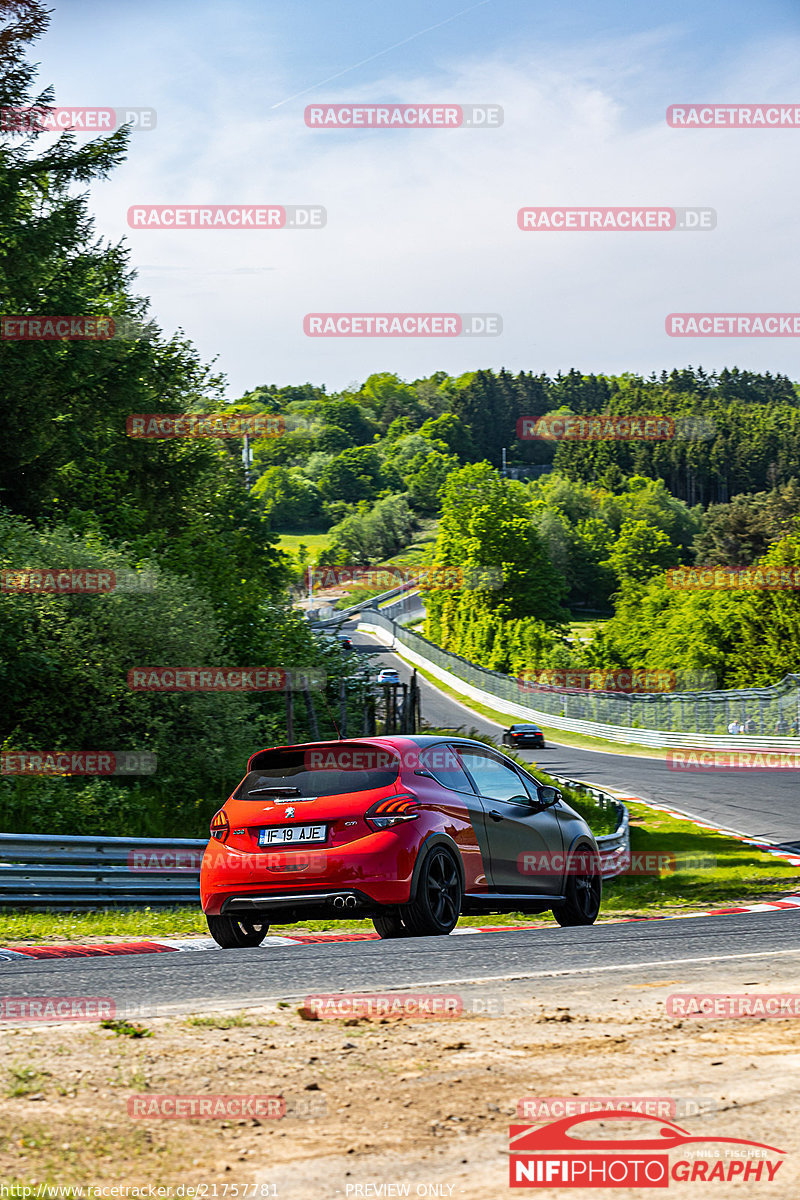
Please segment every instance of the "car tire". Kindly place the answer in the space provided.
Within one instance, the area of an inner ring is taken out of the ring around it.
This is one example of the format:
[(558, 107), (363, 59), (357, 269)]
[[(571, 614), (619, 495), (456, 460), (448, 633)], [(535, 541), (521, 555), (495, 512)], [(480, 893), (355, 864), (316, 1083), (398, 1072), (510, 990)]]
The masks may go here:
[(410, 936), (410, 932), (399, 909), (388, 909), (383, 913), (373, 916), (372, 920), (375, 928), (381, 939), (388, 939), (406, 937)]
[(232, 948), (253, 947), (261, 944), (269, 931), (269, 924), (256, 918), (237, 918), (225, 915), (206, 915), (207, 923), (211, 934), (217, 944), (224, 948)]
[(427, 855), (422, 865), (413, 900), (401, 909), (402, 920), (412, 936), (434, 936), (447, 935), (455, 928), (460, 916), (462, 897), (461, 875), (453, 854), (448, 848), (438, 844)]
[[(599, 913), (602, 894), (602, 878), (599, 860), (595, 854), (591, 851), (591, 860), (583, 871), (568, 874), (565, 900), (562, 904), (554, 905), (552, 910), (558, 924), (563, 927), (586, 925), (593, 925)], [(589, 848), (584, 848), (578, 853), (587, 854)]]

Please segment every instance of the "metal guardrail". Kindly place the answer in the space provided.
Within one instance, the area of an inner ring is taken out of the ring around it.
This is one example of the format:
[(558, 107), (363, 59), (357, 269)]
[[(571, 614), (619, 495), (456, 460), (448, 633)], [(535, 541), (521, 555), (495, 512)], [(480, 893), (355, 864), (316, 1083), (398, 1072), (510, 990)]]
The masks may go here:
[[(658, 748), (670, 747), (720, 749), (798, 751), (800, 744), (798, 737), (759, 733), (744, 735), (690, 731), (684, 724), (680, 729), (643, 727), (629, 723), (635, 701), (647, 702), (640, 714), (643, 719), (655, 720), (661, 711), (666, 724), (673, 721), (671, 705), (687, 705), (696, 713), (698, 707), (714, 705), (715, 698), (733, 697), (735, 701), (745, 693), (735, 692), (610, 696), (606, 693), (578, 696), (558, 696), (558, 702), (568, 711), (568, 705), (626, 705), (627, 722), (614, 723), (568, 716), (523, 702), (524, 692), (515, 678), (482, 667), (454, 653), (443, 650), (422, 636), (405, 628), (382, 612), (366, 610), (362, 613), (361, 624), (383, 630), (391, 635), (392, 643), (401, 645), (409, 662), (428, 671), (467, 697), (518, 719), (532, 721), (553, 728), (622, 743)], [(800, 685), (800, 676), (787, 676), (773, 689), (753, 689), (769, 694), (776, 705), (796, 679)], [(543, 703), (542, 695), (537, 695), (538, 702)]]
[[(64, 910), (199, 905), (199, 868), (206, 840), (186, 839), (101, 838), (78, 836), (0, 834), (0, 907)], [(624, 870), (624, 855), (629, 849), (628, 815), (624, 805), (583, 784), (562, 780), (616, 806), (619, 820), (615, 833), (597, 838), (604, 878), (610, 878)]]
[(613, 834), (603, 835), (595, 838), (600, 852), (601, 870), (604, 879), (610, 879), (625, 873), (630, 859), (630, 837), (629, 814), (627, 807), (622, 802), (587, 783), (554, 775), (551, 777), (575, 790), (592, 796), (600, 808), (613, 807), (617, 817), (617, 826)]
[(142, 907), (158, 907), (199, 904), (199, 867), (206, 841), (191, 839), (100, 838), (80, 836), (0, 834), (0, 907), (14, 907), (71, 909)]
[(416, 581), (409, 581), (396, 587), (375, 595), (347, 608), (334, 610), (334, 615), (328, 618), (322, 619), (314, 618), (313, 623), (316, 628), (327, 628), (360, 613), (365, 609), (378, 609), (380, 605), (412, 589), (416, 594), (417, 585)]

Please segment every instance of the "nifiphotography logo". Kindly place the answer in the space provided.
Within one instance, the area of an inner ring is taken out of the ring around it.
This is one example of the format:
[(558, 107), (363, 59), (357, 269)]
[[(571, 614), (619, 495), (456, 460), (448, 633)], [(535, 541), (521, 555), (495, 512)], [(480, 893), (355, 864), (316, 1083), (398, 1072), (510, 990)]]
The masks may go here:
[(638, 1135), (598, 1137), (590, 1127), (583, 1136), (579, 1126), (597, 1127), (598, 1115), (590, 1113), (568, 1116), (544, 1126), (515, 1124), (510, 1127), (510, 1186), (535, 1188), (586, 1187), (669, 1188), (674, 1182), (729, 1182), (739, 1179), (749, 1182), (772, 1182), (783, 1162), (785, 1152), (772, 1146), (751, 1140), (713, 1136), (697, 1137), (670, 1121), (626, 1110), (613, 1110), (602, 1113), (603, 1122), (619, 1121), (636, 1128)]

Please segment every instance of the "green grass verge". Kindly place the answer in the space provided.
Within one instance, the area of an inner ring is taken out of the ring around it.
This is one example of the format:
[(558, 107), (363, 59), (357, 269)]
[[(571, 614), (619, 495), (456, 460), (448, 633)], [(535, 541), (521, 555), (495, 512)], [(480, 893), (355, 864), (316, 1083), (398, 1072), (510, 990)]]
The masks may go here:
[[(600, 920), (685, 915), (711, 908), (755, 903), (800, 891), (800, 873), (796, 868), (739, 841), (653, 809), (643, 804), (630, 802), (632, 852), (677, 855), (676, 868), (656, 875), (625, 876), (606, 882)], [(0, 914), (0, 946), (18, 942), (65, 942), (108, 937), (147, 938), (209, 935), (205, 920), (198, 907), (169, 910), (146, 910), (78, 914), (58, 913), (22, 913)], [(370, 921), (336, 921), (332, 920), (273, 927), (275, 934), (288, 934), (293, 931), (324, 932), (371, 932)], [(460, 927), (488, 925), (547, 924), (554, 920), (549, 913), (534, 917), (513, 913), (461, 918)]]
[(295, 553), (301, 544), (305, 545), (308, 549), (310, 558), (314, 559), (318, 553), (327, 548), (330, 541), (330, 533), (323, 531), (310, 531), (308, 532), (286, 532), (277, 534), (279, 540), (278, 544), (280, 549)]
[(199, 906), (170, 909), (154, 909), (108, 910), (82, 913), (74, 912), (0, 912), (0, 946), (16, 941), (48, 941), (63, 942), (111, 937), (135, 940), (163, 937), (181, 937), (209, 931)]
[[(382, 561), (380, 566), (391, 566), (412, 571), (419, 568), (429, 560), (436, 537), (436, 522), (426, 521), (423, 528), (416, 533), (412, 543), (394, 555)], [(336, 604), (336, 608), (344, 608), (364, 602), (403, 582), (399, 579), (393, 582), (388, 576), (384, 585), (372, 587), (355, 587), (348, 590), (347, 595), (340, 598)]]
[(593, 639), (595, 632), (611, 617), (603, 616), (596, 616), (591, 618), (585, 617), (574, 619), (569, 622), (569, 629), (571, 634), (583, 641), (589, 642)]
[(636, 802), (626, 802), (631, 818), (631, 852), (676, 854), (678, 860), (694, 860), (685, 868), (666, 872), (659, 876), (624, 876), (607, 883), (603, 907), (604, 914), (620, 916), (664, 915), (693, 908), (725, 907), (775, 898), (800, 890), (800, 872), (797, 868), (736, 839), (717, 833)]

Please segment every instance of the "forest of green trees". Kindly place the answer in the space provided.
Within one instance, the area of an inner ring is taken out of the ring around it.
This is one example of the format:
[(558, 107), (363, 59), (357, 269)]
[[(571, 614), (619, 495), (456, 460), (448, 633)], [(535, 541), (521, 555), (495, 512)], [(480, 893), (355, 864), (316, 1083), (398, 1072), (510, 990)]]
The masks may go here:
[[(0, 818), (5, 829), (150, 832), (200, 832), (255, 747), (287, 736), (283, 696), (132, 694), (125, 679), (132, 665), (319, 667), (325, 671), (333, 704), (344, 680), (354, 716), (362, 710), (365, 678), (340, 650), (316, 639), (290, 603), (301, 563), (277, 547), (279, 532), (328, 531), (324, 562), (377, 563), (407, 546), (422, 521), (439, 523), (431, 563), (493, 572), (500, 586), (428, 589), (426, 634), (441, 645), (498, 671), (571, 664), (713, 669), (722, 686), (773, 682), (796, 667), (800, 611), (797, 592), (678, 591), (664, 572), (683, 563), (800, 565), (800, 390), (789, 378), (729, 369), (714, 375), (690, 367), (647, 378), (476, 370), (455, 378), (443, 372), (409, 382), (384, 372), (336, 395), (311, 384), (255, 387), (230, 406), (233, 412), (282, 414), (286, 433), (253, 441), (252, 488), (245, 487), (238, 439), (133, 440), (125, 432), (129, 414), (218, 412), (225, 407), (225, 385), (185, 337), (161, 331), (136, 287), (126, 245), (98, 241), (83, 189), (124, 161), (126, 129), (79, 144), (69, 133), (41, 151), (35, 134), (0, 141), (0, 285), (5, 313), (99, 314), (138, 323), (144, 334), (101, 341), (0, 342), (0, 567), (101, 567), (149, 575), (153, 590), (100, 596), (1, 594), (0, 601), (1, 748), (116, 748), (154, 751), (162, 765), (154, 779), (0, 778)], [(687, 434), (664, 441), (553, 442), (518, 438), (518, 420), (545, 414), (655, 414), (674, 419)], [(27, 51), (46, 19), (36, 6), (3, 33), (0, 107), (51, 102), (51, 91), (37, 91)], [(589, 643), (569, 636), (569, 619), (586, 610), (610, 616)], [(309, 737), (310, 718), (299, 708), (295, 738)]]
[[(153, 587), (102, 596), (0, 593), (0, 749), (142, 750), (157, 754), (159, 767), (154, 777), (77, 778), (8, 776), (0, 779), (0, 828), (33, 832), (205, 834), (211, 815), (241, 777), (246, 757), (261, 745), (286, 738), (285, 696), (131, 692), (126, 671), (135, 666), (315, 667), (324, 670), (337, 703), (340, 680), (345, 679), (356, 719), (364, 686), (341, 650), (321, 644), (287, 602), (288, 567), (258, 500), (243, 487), (240, 440), (134, 440), (126, 435), (126, 418), (134, 413), (220, 411), (224, 386), (184, 337), (165, 334), (149, 318), (147, 300), (136, 293), (126, 246), (98, 242), (82, 189), (111, 172), (126, 155), (126, 128), (79, 145), (70, 133), (40, 151), (37, 135), (0, 141), (0, 289), (5, 313), (93, 314), (132, 318), (146, 327), (144, 336), (96, 341), (0, 341), (0, 568), (102, 568), (145, 575)], [(0, 46), (0, 107), (52, 102), (51, 90), (37, 91), (28, 46), (46, 25), (44, 10), (28, 5), (17, 21), (3, 28)], [(308, 739), (309, 722), (302, 704), (296, 705), (296, 738)], [(318, 720), (323, 733), (333, 732), (323, 707)]]

